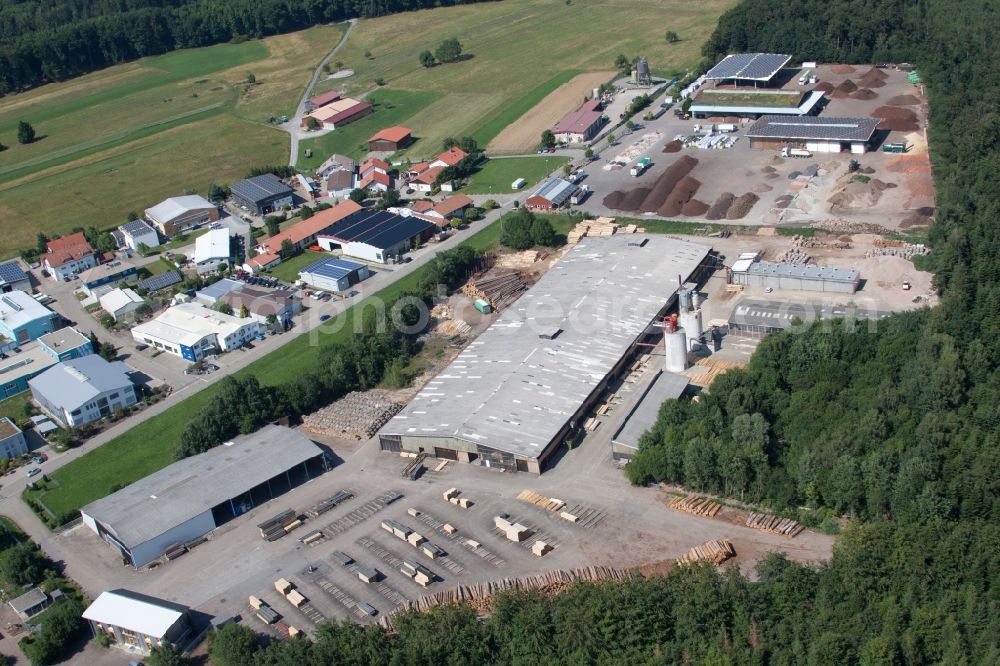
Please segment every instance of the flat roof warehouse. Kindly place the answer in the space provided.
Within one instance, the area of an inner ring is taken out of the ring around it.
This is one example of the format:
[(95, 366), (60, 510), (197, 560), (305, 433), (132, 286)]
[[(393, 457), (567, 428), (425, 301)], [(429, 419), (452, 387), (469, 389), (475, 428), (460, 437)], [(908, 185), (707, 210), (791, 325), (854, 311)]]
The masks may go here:
[(537, 472), (558, 441), (580, 424), (573, 421), (586, 410), (602, 388), (673, 299), (678, 274), (685, 280), (696, 273), (711, 250), (710, 246), (658, 236), (618, 235), (601, 238), (584, 238), (544, 275), (537, 284), (504, 313), (382, 429), (381, 440), (383, 450), (434, 448), (445, 457), (462, 452), (485, 458), (491, 466)]

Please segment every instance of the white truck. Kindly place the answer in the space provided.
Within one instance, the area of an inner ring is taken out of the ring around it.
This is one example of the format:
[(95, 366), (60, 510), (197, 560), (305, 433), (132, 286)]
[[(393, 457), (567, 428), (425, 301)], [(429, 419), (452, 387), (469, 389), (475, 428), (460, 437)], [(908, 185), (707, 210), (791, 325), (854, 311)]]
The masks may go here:
[(812, 156), (812, 153), (809, 151), (804, 149), (784, 147), (781, 152), (781, 157), (790, 157), (807, 158)]
[(713, 130), (720, 133), (729, 133), (736, 132), (738, 128), (736, 124), (730, 123), (720, 123), (712, 126)]
[(637, 177), (643, 173), (647, 167), (651, 164), (651, 160), (647, 157), (642, 157), (636, 164), (631, 167), (630, 172), (630, 176)]

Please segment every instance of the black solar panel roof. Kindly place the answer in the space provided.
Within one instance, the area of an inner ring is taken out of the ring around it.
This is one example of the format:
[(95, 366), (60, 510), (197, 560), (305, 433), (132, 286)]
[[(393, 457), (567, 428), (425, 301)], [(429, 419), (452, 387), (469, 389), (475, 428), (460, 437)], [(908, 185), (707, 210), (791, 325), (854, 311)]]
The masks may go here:
[(706, 74), (706, 79), (731, 79), (770, 80), (792, 57), (784, 54), (754, 53), (747, 53), (745, 54), (731, 54), (724, 58)]
[(753, 124), (746, 133), (749, 138), (761, 138), (815, 140), (868, 141), (874, 133), (879, 120), (870, 118), (834, 117), (816, 117), (812, 116), (796, 117), (765, 115)]
[(352, 214), (335, 224), (323, 234), (335, 237), (344, 242), (355, 242), (364, 243), (382, 249), (389, 248), (405, 239), (411, 238), (435, 226), (433, 223), (414, 217), (405, 217), (386, 211), (378, 211), (365, 209)]
[(260, 202), (272, 197), (291, 194), (293, 190), (274, 175), (268, 173), (234, 183), (230, 188), (232, 193), (246, 200)]
[(9, 283), (20, 281), (28, 278), (27, 274), (24, 272), (16, 262), (7, 262), (0, 265), (0, 282)]
[(182, 282), (183, 278), (181, 274), (177, 271), (168, 271), (166, 273), (148, 278), (139, 282), (138, 288), (154, 291), (168, 287), (178, 283)]

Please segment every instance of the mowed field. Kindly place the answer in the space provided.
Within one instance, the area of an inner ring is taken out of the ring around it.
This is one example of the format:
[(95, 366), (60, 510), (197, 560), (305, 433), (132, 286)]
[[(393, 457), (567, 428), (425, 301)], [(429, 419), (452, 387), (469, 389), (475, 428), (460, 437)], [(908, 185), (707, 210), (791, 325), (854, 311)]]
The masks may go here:
[[(113, 227), (124, 221), (129, 211), (139, 211), (169, 196), (191, 191), (205, 192), (211, 183), (227, 183), (245, 176), (253, 165), (286, 162), (288, 135), (266, 124), (270, 115), (291, 114), (316, 62), (341, 38), (342, 27), (327, 26), (261, 40), (182, 51), (122, 65), (66, 82), (49, 85), (21, 94), (0, 98), (0, 141), (9, 147), (0, 156), (0, 258), (16, 254), (21, 247), (34, 245), (36, 232), (64, 233), (77, 226)], [(24, 146), (15, 141), (18, 120), (31, 121), (40, 140)], [(258, 82), (248, 88), (243, 82), (251, 71)]]
[[(700, 47), (712, 30), (720, 14), (735, 3), (731, 0), (706, 0), (697, 4), (675, 0), (575, 0), (570, 4), (532, 0), (508, 0), (413, 12), (361, 21), (334, 60), (355, 71), (352, 77), (322, 81), (316, 90), (335, 90), (360, 96), (376, 89), (436, 92), (436, 98), (393, 118), (393, 122), (379, 123), (377, 112), (370, 121), (377, 129), (400, 121), (422, 139), (402, 155), (415, 160), (435, 154), (446, 136), (472, 135), (484, 146), (544, 97), (580, 73), (610, 70), (619, 52), (629, 57), (645, 55), (656, 73), (680, 73), (700, 60)], [(421, 50), (433, 51), (444, 38), (458, 37), (468, 58), (459, 62), (424, 68), (417, 59)], [(340, 149), (335, 132), (321, 139), (323, 148)], [(670, 45), (664, 39), (665, 30), (677, 31), (682, 41)], [(312, 147), (307, 139), (302, 148)]]

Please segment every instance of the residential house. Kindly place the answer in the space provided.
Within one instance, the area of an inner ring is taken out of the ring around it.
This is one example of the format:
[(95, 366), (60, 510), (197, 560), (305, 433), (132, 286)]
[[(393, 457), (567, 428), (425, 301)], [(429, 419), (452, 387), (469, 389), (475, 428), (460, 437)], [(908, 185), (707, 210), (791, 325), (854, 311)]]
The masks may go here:
[(47, 251), (42, 257), (42, 264), (54, 280), (61, 280), (68, 278), (97, 265), (97, 257), (82, 231), (61, 238), (48, 241), (46, 245)]
[(411, 144), (413, 140), (410, 128), (398, 126), (394, 126), (382, 130), (373, 135), (368, 141), (370, 151), (375, 152), (394, 152), (404, 148)]
[(236, 182), (230, 188), (233, 199), (237, 204), (257, 215), (262, 215), (280, 209), (284, 206), (293, 204), (293, 189), (273, 174), (267, 173)]
[(54, 330), (59, 316), (54, 312), (23, 291), (12, 291), (0, 296), (0, 334), (19, 344), (34, 340)]
[(105, 293), (121, 283), (138, 279), (137, 265), (127, 260), (117, 260), (96, 266), (81, 273), (80, 278), (83, 289), (92, 296)]
[(167, 199), (153, 207), (146, 209), (144, 213), (146, 219), (164, 235), (170, 237), (193, 226), (216, 221), (220, 218), (219, 208), (213, 203), (198, 195), (185, 195)]
[(462, 218), (466, 210), (474, 206), (474, 202), (469, 196), (462, 194), (457, 194), (446, 198), (425, 211), (415, 211), (418, 212), (423, 212), (429, 216), (436, 217), (446, 220), (453, 218)]
[(89, 355), (60, 362), (28, 382), (34, 400), (45, 413), (64, 427), (78, 427), (111, 415), (136, 403), (137, 397), (128, 366), (119, 361), (109, 362), (95, 354)]
[(150, 224), (143, 220), (137, 219), (128, 222), (117, 229), (121, 233), (124, 246), (133, 251), (139, 251), (139, 247), (154, 248), (160, 245), (158, 232)]
[(232, 260), (232, 246), (229, 228), (211, 229), (195, 240), (195, 250), (193, 259), (198, 273), (203, 274), (216, 272), (220, 266), (230, 267)]
[(31, 282), (29, 276), (16, 261), (11, 261), (0, 264), (0, 293), (7, 293), (15, 290), (29, 292), (31, 289)]
[(129, 288), (117, 288), (102, 295), (99, 300), (100, 305), (102, 309), (113, 317), (115, 321), (121, 321), (127, 318), (134, 316), (135, 311), (144, 304), (144, 300), (133, 290)]
[(102, 592), (97, 598), (83, 613), (83, 618), (89, 622), (96, 636), (106, 636), (114, 646), (148, 654), (153, 648), (169, 643), (183, 646), (194, 632), (193, 624), (187, 607), (174, 603), (122, 589)]
[(135, 340), (183, 358), (193, 363), (211, 354), (230, 351), (263, 334), (264, 330), (260, 323), (250, 318), (244, 319), (222, 313), (197, 303), (181, 303), (170, 307), (153, 319), (131, 328)]
[(353, 170), (335, 170), (330, 172), (323, 180), (327, 196), (333, 198), (347, 198), (356, 185), (356, 176)]

